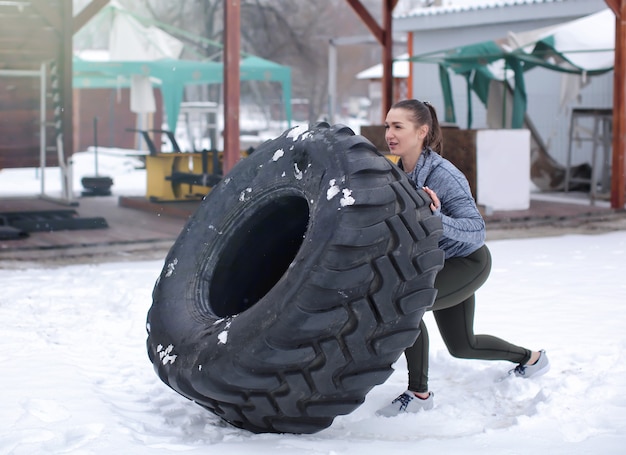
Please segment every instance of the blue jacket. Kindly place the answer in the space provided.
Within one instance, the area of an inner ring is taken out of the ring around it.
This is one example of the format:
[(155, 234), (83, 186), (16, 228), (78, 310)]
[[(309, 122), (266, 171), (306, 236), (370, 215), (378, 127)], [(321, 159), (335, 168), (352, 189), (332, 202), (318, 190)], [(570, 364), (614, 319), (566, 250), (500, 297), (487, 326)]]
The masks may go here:
[(464, 174), (449, 161), (430, 149), (425, 149), (420, 156), (414, 170), (407, 175), (415, 184), (419, 188), (427, 186), (436, 193), (440, 201), (440, 208), (434, 213), (442, 218), (443, 234), (439, 242), (439, 247), (444, 250), (446, 259), (457, 257), (466, 257), (484, 245), (486, 237), (486, 228), (484, 220), (479, 212), (471, 192), (469, 184)]

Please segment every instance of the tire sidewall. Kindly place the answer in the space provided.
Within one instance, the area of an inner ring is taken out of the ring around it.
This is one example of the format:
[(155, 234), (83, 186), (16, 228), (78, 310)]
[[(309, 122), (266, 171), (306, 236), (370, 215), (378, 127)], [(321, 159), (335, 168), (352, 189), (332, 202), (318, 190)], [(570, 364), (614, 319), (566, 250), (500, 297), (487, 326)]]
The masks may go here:
[[(232, 170), (206, 197), (199, 208), (186, 225), (168, 254), (153, 293), (154, 304), (159, 310), (156, 318), (154, 306), (148, 319), (152, 346), (174, 346), (172, 353), (180, 355), (178, 368), (190, 368), (198, 364), (200, 355), (204, 363), (226, 356), (238, 356), (242, 350), (248, 351), (253, 343), (285, 312), (285, 307), (314, 267), (341, 220), (343, 192), (330, 196), (330, 187), (337, 187), (341, 190), (349, 187), (348, 176), (341, 154), (334, 150), (335, 133), (327, 127), (310, 130), (296, 127), (263, 144), (251, 155), (237, 164)], [(211, 297), (202, 296), (203, 283), (211, 282), (216, 262), (233, 234), (255, 217), (267, 201), (286, 196), (303, 197), (309, 204), (310, 222), (301, 247), (286, 273), (264, 297), (242, 313), (226, 318), (211, 313)], [(228, 329), (228, 343), (221, 343), (217, 337)], [(201, 347), (215, 347), (207, 351)], [(353, 137), (344, 138), (349, 142)]]

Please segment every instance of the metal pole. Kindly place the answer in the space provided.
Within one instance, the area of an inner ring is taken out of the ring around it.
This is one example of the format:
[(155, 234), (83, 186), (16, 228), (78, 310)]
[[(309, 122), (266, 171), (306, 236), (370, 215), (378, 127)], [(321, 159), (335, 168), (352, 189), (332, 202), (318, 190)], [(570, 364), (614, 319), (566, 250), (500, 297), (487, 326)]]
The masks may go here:
[(42, 197), (45, 193), (45, 178), (46, 156), (46, 148), (47, 144), (46, 131), (46, 95), (47, 97), (46, 88), (46, 64), (44, 61), (41, 65), (39, 73), (40, 81), (40, 165), (41, 173), (40, 192)]
[(94, 148), (95, 170), (95, 177), (99, 176), (98, 165), (98, 148), (97, 131), (97, 127), (98, 121), (97, 117), (94, 117), (93, 121), (94, 135)]
[(336, 109), (337, 77), (336, 79), (337, 67), (337, 48), (334, 40), (330, 38), (329, 43), (328, 81), (328, 122), (333, 125), (334, 123)]

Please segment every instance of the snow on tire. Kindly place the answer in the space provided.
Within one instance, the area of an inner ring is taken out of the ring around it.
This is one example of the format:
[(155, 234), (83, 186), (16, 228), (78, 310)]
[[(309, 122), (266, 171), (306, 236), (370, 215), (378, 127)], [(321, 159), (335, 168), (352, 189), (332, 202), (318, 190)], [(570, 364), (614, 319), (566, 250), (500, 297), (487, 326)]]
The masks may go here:
[(419, 335), (418, 323), (435, 298), (434, 278), (443, 265), (444, 255), (437, 245), (442, 229), (440, 219), (430, 213), (428, 195), (414, 188), (402, 171), (381, 155), (366, 138), (354, 134), (349, 127), (321, 123), (310, 129), (296, 127), (259, 146), (250, 156), (240, 161), (222, 181), (214, 187), (189, 220), (169, 252), (153, 292), (153, 301), (147, 320), (149, 356), (161, 380), (182, 395), (194, 401), (231, 424), (253, 432), (313, 433), (330, 426), (336, 416), (350, 413), (363, 402), (367, 393), (390, 376), (393, 364)]

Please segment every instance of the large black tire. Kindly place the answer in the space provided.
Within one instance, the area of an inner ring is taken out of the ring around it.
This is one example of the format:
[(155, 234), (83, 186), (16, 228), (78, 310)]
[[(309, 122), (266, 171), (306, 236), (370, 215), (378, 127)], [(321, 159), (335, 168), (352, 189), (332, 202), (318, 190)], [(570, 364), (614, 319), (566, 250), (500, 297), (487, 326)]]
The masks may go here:
[(402, 171), (382, 156), (368, 140), (344, 126), (320, 124), (309, 130), (295, 128), (258, 147), (252, 155), (242, 160), (215, 186), (188, 222), (168, 254), (153, 293), (153, 303), (147, 318), (149, 356), (160, 378), (173, 389), (236, 426), (255, 432), (312, 433), (328, 427), (337, 415), (348, 414), (360, 405), (371, 388), (387, 379), (397, 358), (417, 339), (419, 321), (435, 299), (434, 279), (445, 259), (437, 244), (442, 230), (440, 219), (430, 213), (428, 196), (422, 190), (416, 191)]

